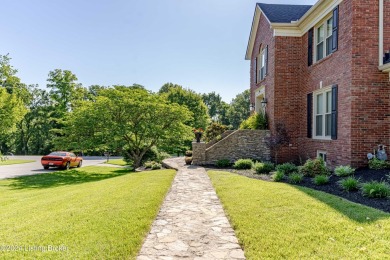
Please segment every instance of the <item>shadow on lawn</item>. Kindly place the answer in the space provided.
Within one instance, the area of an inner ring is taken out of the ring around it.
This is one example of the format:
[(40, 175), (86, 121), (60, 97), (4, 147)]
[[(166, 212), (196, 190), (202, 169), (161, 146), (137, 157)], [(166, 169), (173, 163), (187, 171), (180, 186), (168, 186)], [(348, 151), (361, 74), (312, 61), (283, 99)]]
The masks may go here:
[(14, 189), (24, 189), (28, 188), (32, 189), (37, 188), (49, 188), (67, 185), (79, 184), (89, 182), (93, 182), (120, 176), (131, 173), (133, 172), (126, 169), (120, 169), (112, 171), (108, 173), (98, 173), (79, 170), (58, 171), (42, 174), (26, 176), (19, 177), (14, 179), (8, 186)]
[(362, 205), (361, 204), (353, 203), (347, 200), (341, 198), (337, 196), (328, 194), (324, 192), (316, 191), (309, 188), (292, 185), (291, 186), (321, 202), (326, 204), (344, 215), (350, 219), (360, 223), (369, 223), (377, 220), (382, 219), (390, 218), (390, 214), (385, 212)]

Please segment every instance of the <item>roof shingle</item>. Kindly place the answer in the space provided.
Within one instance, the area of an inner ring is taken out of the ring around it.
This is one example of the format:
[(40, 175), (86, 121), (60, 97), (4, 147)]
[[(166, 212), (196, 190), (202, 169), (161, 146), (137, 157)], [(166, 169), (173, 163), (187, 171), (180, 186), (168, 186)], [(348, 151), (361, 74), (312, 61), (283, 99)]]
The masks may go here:
[(292, 21), (296, 21), (300, 19), (312, 6), (310, 5), (293, 5), (275, 4), (271, 4), (257, 3), (257, 4), (272, 24), (273, 23), (289, 23)]

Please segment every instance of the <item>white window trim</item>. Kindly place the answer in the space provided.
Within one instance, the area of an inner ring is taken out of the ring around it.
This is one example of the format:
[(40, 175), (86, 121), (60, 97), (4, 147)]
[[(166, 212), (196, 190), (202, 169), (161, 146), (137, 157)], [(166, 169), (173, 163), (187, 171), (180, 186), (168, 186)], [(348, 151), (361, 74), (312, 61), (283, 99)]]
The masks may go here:
[(257, 82), (255, 83), (258, 83), (265, 79), (266, 75), (266, 73), (261, 79), (261, 75), (260, 73), (262, 68), (264, 69), (266, 65), (265, 54), (266, 48), (262, 48), (257, 57), (257, 72), (256, 70), (257, 76)]
[[(314, 51), (313, 55), (313, 61), (314, 63), (318, 62), (322, 60), (328, 56), (332, 54), (326, 55), (326, 48), (327, 50), (326, 39), (331, 36), (328, 36), (327, 33), (327, 21), (331, 18), (333, 17), (333, 12), (332, 12), (329, 14), (314, 27), (314, 32), (313, 47)], [(324, 55), (322, 59), (317, 59), (317, 49), (318, 41), (317, 43), (318, 35), (318, 28), (322, 26), (323, 24), (324, 28), (324, 36), (323, 53)]]
[[(325, 155), (326, 159), (327, 159), (327, 152), (322, 150), (317, 150), (317, 158), (321, 158), (320, 154), (321, 154)], [(327, 160), (324, 160), (325, 165), (326, 167), (326, 163), (328, 162), (326, 162)]]
[[(332, 91), (332, 86), (328, 86), (321, 89), (314, 92), (313, 91), (313, 96), (312, 121), (312, 137), (313, 139), (322, 140), (332, 140), (331, 137), (331, 133), (329, 136), (325, 136), (326, 128), (326, 123), (325, 125), (326, 117), (326, 93)], [(323, 130), (322, 128), (323, 135), (321, 136), (317, 136), (316, 133), (316, 118), (317, 112), (316, 114), (317, 106), (317, 95), (319, 95), (320, 94), (324, 94), (325, 100), (324, 104), (323, 123)]]

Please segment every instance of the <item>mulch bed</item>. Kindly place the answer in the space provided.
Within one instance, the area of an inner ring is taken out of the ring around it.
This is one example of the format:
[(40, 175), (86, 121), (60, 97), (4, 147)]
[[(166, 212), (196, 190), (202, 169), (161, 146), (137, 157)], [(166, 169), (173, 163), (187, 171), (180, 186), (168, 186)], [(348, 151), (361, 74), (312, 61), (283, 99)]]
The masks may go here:
[[(360, 190), (357, 191), (347, 192), (341, 189), (338, 184), (338, 181), (347, 177), (340, 177), (333, 175), (331, 175), (328, 184), (320, 186), (315, 185), (310, 177), (304, 177), (303, 182), (299, 184), (295, 184), (293, 185), (303, 186), (335, 195), (357, 203), (361, 204), (384, 211), (390, 213), (390, 198), (369, 198), (362, 195)], [(366, 168), (362, 168), (355, 171), (354, 176), (358, 179), (360, 179), (360, 183), (368, 182), (373, 180), (378, 181), (386, 181), (390, 184), (390, 170), (374, 170)], [(253, 170), (237, 170), (229, 168), (221, 169), (208, 166), (207, 169), (210, 170), (218, 170), (231, 172), (237, 174), (251, 178), (264, 180), (265, 181), (272, 181), (271, 176), (266, 174), (258, 175), (260, 174), (255, 174)], [(282, 182), (288, 183), (287, 178)]]

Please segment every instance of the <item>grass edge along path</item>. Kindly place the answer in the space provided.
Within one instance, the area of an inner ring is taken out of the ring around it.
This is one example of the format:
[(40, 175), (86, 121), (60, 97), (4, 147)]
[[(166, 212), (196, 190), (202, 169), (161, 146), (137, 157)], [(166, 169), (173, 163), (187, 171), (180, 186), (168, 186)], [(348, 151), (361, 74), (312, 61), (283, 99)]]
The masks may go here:
[(9, 160), (1, 161), (0, 162), (0, 166), (8, 165), (21, 164), (35, 162), (35, 160), (31, 160), (17, 159), (7, 159)]
[[(0, 258), (15, 259), (135, 259), (149, 230), (170, 187), (175, 174), (175, 170), (161, 170), (150, 172), (133, 173), (125, 169), (106, 167), (89, 166), (74, 170), (10, 179), (0, 181), (0, 219), (2, 219), (0, 236), (1, 246), (18, 246), (17, 250), (9, 251), (0, 248)], [(63, 248), (58, 251), (49, 251), (48, 245)]]
[(208, 173), (238, 238), (245, 252), (247, 259), (317, 259), (387, 259), (390, 251), (390, 214), (371, 208), (347, 201), (336, 196), (313, 190), (281, 183), (269, 182), (252, 179), (226, 172), (218, 171), (209, 171)]

